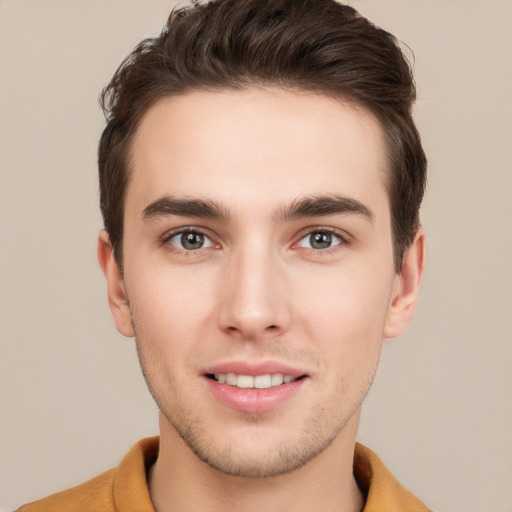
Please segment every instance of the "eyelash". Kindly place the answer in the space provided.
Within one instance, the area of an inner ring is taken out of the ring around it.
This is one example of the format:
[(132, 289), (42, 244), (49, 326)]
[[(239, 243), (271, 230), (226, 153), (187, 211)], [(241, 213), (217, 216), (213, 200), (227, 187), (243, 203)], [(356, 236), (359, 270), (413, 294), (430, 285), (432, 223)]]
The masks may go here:
[(330, 254), (335, 251), (341, 246), (347, 246), (351, 244), (351, 240), (347, 234), (338, 230), (332, 228), (322, 227), (316, 227), (314, 228), (308, 228), (307, 232), (301, 235), (298, 241), (293, 245), (297, 245), (304, 240), (311, 237), (316, 234), (328, 235), (336, 237), (339, 241), (339, 242), (326, 248), (320, 249), (312, 247), (300, 247), (312, 251), (317, 254)]
[[(162, 245), (166, 245), (170, 251), (188, 256), (193, 255), (198, 255), (202, 254), (204, 250), (207, 250), (212, 247), (220, 247), (220, 244), (215, 243), (204, 229), (192, 227), (187, 227), (165, 234), (162, 238)], [(331, 228), (323, 227), (314, 227), (302, 232), (297, 242), (294, 242), (293, 247), (298, 246), (299, 249), (304, 249), (312, 251), (317, 254), (329, 254), (337, 250), (338, 246), (347, 246), (351, 244), (350, 237), (345, 233)], [(184, 235), (185, 234), (199, 235), (209, 241), (209, 245), (205, 247), (201, 247), (197, 249), (182, 249), (170, 243), (173, 238)], [(303, 247), (299, 246), (300, 242), (316, 234), (326, 234), (338, 238), (339, 242), (326, 248), (320, 249), (312, 247)]]
[[(201, 254), (205, 250), (213, 246), (218, 246), (207, 233), (203, 229), (191, 227), (186, 227), (171, 232), (166, 234), (162, 239), (162, 244), (167, 246), (170, 251), (189, 256), (192, 255), (196, 255)], [(172, 244), (171, 241), (173, 238), (185, 235), (186, 234), (199, 235), (203, 237), (210, 242), (208, 246), (199, 248), (194, 250), (192, 249), (183, 249)]]

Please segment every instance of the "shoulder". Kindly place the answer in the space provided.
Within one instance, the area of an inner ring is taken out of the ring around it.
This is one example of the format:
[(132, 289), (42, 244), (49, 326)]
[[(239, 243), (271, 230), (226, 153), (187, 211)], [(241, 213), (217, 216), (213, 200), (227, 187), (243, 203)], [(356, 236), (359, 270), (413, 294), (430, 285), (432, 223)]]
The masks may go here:
[(429, 508), (425, 505), (414, 495), (400, 484), (386, 467), (379, 457), (373, 451), (357, 442), (354, 457), (354, 475), (361, 490), (366, 497), (366, 504), (363, 512), (431, 512)]
[(123, 459), (118, 467), (110, 470), (80, 485), (20, 507), (16, 512), (115, 512), (120, 509), (126, 512), (154, 512), (147, 487), (146, 474), (147, 470), (156, 459), (158, 454), (159, 442), (159, 437), (144, 438), (133, 446)]
[(80, 485), (25, 505), (19, 508), (16, 512), (83, 512), (101, 511), (104, 512), (114, 512), (113, 495), (112, 491), (114, 476), (116, 470), (112, 469)]

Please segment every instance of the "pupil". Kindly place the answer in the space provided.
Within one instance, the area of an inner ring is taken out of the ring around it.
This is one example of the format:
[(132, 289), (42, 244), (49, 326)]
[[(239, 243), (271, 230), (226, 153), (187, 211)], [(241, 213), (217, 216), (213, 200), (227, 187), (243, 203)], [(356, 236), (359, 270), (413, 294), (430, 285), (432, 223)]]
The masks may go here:
[(315, 233), (315, 234), (311, 236), (311, 244), (313, 248), (321, 249), (322, 248), (327, 248), (331, 246), (332, 239), (332, 235), (329, 233)]
[(184, 233), (181, 238), (182, 245), (186, 249), (200, 249), (204, 242), (204, 236), (198, 233)]

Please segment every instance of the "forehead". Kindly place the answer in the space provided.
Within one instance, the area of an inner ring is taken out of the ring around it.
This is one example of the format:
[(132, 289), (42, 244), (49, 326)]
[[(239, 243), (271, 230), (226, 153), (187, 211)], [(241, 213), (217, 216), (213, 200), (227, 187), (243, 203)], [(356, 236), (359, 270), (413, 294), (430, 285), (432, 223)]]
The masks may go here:
[(387, 166), (382, 130), (379, 122), (370, 112), (354, 104), (317, 94), (272, 88), (252, 88), (236, 91), (231, 90), (211, 92), (195, 91), (161, 100), (151, 107), (141, 120), (132, 144), (130, 177), (125, 208), (141, 208), (163, 195), (202, 196), (237, 206), (267, 204), (272, 201), (285, 203), (308, 194), (339, 194), (369, 201), (385, 195)]

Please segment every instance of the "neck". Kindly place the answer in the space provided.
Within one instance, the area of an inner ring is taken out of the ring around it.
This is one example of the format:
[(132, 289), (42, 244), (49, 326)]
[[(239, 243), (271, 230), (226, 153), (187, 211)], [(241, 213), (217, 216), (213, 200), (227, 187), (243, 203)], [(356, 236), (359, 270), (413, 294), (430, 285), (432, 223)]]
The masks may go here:
[(182, 440), (164, 416), (160, 414), (160, 449), (158, 459), (150, 469), (148, 477), (150, 493), (156, 512), (177, 510), (218, 512), (233, 509), (243, 512), (291, 511), (296, 512), (327, 511), (360, 512), (364, 505), (362, 495), (353, 476), (353, 459), (359, 415), (358, 411), (334, 441), (320, 454), (303, 466), (289, 473), (271, 477), (252, 478), (229, 475), (211, 467), (199, 459)]

